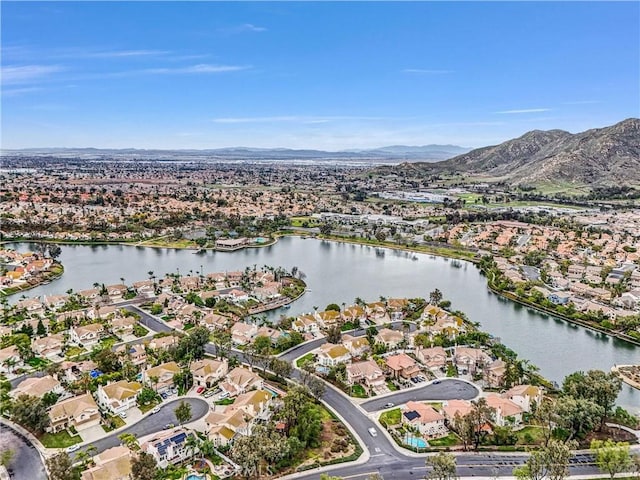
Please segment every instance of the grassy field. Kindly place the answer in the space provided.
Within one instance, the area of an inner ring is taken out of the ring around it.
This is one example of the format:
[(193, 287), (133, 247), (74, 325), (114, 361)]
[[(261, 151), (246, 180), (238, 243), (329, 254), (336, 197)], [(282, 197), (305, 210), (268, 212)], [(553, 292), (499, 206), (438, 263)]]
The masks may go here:
[(167, 239), (163, 238), (153, 239), (141, 243), (138, 245), (143, 246), (159, 247), (168, 248), (200, 248), (194, 241), (186, 239), (174, 240)]
[(382, 413), (379, 418), (380, 423), (384, 426), (388, 426), (399, 425), (401, 422), (401, 412), (400, 408), (396, 408), (383, 413)]
[[(309, 228), (317, 226), (321, 224), (314, 218), (309, 216), (302, 216), (298, 217), (291, 217), (290, 220), (291, 226), (296, 227), (302, 227), (304, 226)], [(306, 223), (306, 225), (302, 225)]]
[(591, 190), (587, 185), (578, 184), (567, 182), (556, 181), (552, 182), (544, 182), (536, 185), (536, 190), (543, 194), (550, 194), (561, 193), (569, 195), (582, 195), (587, 193)]
[(40, 438), (40, 442), (47, 448), (65, 448), (80, 442), (82, 441), (81, 437), (77, 435), (72, 436), (66, 431), (55, 433), (47, 433), (43, 434)]
[(457, 445), (461, 443), (457, 435), (453, 433), (451, 433), (444, 437), (436, 439), (432, 439), (428, 441), (430, 447), (447, 447)]
[(351, 396), (358, 398), (368, 398), (368, 396), (363, 386), (359, 385), (353, 385), (352, 389), (351, 390)]
[(297, 360), (296, 361), (296, 365), (299, 369), (305, 362), (312, 361), (313, 361), (314, 355), (313, 353), (309, 353), (301, 357)]
[(517, 443), (519, 445), (523, 445), (540, 444), (544, 441), (543, 434), (543, 428), (536, 426), (528, 426), (515, 432), (518, 438)]

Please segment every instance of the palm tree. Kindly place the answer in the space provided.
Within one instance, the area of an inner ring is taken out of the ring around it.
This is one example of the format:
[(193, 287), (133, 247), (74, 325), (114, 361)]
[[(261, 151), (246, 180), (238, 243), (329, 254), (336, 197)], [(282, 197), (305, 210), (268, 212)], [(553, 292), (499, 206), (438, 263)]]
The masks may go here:
[(185, 447), (186, 445), (187, 450), (191, 453), (190, 457), (193, 458), (195, 454), (195, 450), (199, 449), (201, 442), (199, 438), (195, 435), (189, 435), (186, 440)]
[(15, 357), (11, 356), (12, 357), (9, 357), (3, 361), (3, 365), (7, 368), (8, 373), (12, 373), (13, 371), (13, 366), (14, 368), (17, 363), (17, 359), (16, 361)]
[(149, 380), (152, 384), (154, 387), (154, 389), (157, 393), (157, 384), (159, 380), (159, 376), (155, 376), (151, 375), (153, 376), (149, 376)]

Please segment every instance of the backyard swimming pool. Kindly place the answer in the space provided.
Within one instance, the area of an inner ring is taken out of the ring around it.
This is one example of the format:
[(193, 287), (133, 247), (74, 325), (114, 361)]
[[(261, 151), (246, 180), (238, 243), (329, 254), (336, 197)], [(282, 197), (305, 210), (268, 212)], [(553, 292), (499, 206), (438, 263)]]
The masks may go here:
[(421, 438), (412, 437), (405, 439), (405, 443), (413, 447), (422, 448), (427, 448), (427, 443)]

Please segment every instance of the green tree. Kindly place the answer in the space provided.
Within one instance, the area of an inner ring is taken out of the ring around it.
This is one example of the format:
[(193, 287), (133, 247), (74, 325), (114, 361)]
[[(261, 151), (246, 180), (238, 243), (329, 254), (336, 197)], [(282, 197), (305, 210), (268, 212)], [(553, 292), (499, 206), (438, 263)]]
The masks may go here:
[(42, 337), (46, 335), (47, 333), (47, 331), (42, 321), (42, 319), (39, 319), (37, 326), (36, 332), (38, 336)]
[(605, 441), (599, 440), (593, 440), (590, 447), (594, 452), (597, 466), (603, 472), (608, 474), (612, 480), (616, 474), (629, 471), (633, 467), (633, 462), (630, 453), (629, 444), (624, 442), (616, 443), (609, 439)]
[(150, 388), (145, 386), (140, 391), (137, 396), (137, 401), (138, 405), (147, 405), (159, 398), (158, 393), (154, 390)]
[(456, 474), (456, 457), (450, 453), (440, 452), (426, 458), (425, 463), (428, 470), (427, 477), (425, 478), (436, 480), (450, 480), (458, 478)]
[(290, 362), (279, 358), (274, 357), (270, 359), (269, 368), (277, 377), (282, 379), (291, 375), (293, 368)]
[(156, 480), (158, 473), (158, 468), (155, 460), (153, 456), (145, 452), (141, 452), (136, 456), (132, 457), (131, 464), (133, 480)]
[(33, 396), (21, 395), (13, 402), (12, 413), (12, 420), (35, 433), (40, 433), (44, 432), (50, 421), (45, 402), (41, 399)]
[(337, 304), (333, 303), (326, 305), (325, 311), (333, 311), (340, 312), (340, 306)]
[(271, 342), (270, 338), (266, 336), (261, 335), (256, 337), (253, 343), (253, 350), (256, 354), (265, 356), (270, 354), (271, 346)]
[(49, 476), (48, 475), (49, 480), (80, 480), (80, 469), (73, 467), (73, 463), (70, 457), (66, 452), (62, 452), (46, 460), (46, 466)]
[(6, 467), (10, 464), (15, 455), (15, 451), (9, 448), (6, 448), (0, 451), (0, 465), (2, 465)]
[(186, 423), (191, 419), (192, 415), (191, 405), (185, 401), (181, 401), (178, 407), (174, 411), (176, 418), (180, 424)]
[(570, 396), (563, 396), (557, 405), (557, 414), (560, 425), (569, 431), (568, 441), (574, 438), (584, 438), (588, 433), (594, 429), (603, 414), (603, 408), (590, 400), (581, 398), (577, 399)]
[(429, 302), (433, 305), (439, 305), (442, 300), (443, 300), (443, 296), (442, 292), (438, 289), (437, 288), (430, 292), (429, 297)]
[(518, 479), (525, 480), (540, 480), (544, 479), (553, 480), (562, 480), (569, 475), (569, 462), (571, 455), (571, 450), (578, 445), (574, 442), (570, 441), (566, 443), (552, 439), (547, 446), (532, 452), (524, 466), (515, 468), (513, 473)]
[(126, 446), (131, 450), (139, 450), (139, 446), (138, 441), (135, 435), (136, 434), (128, 433), (123, 433), (119, 435), (118, 436), (119, 441), (120, 440), (122, 444)]
[(578, 399), (584, 399), (592, 401), (601, 407), (602, 411), (599, 420), (602, 428), (607, 417), (611, 413), (622, 387), (622, 382), (620, 378), (612, 373), (608, 373), (598, 370), (591, 370), (586, 373), (582, 372), (577, 372), (565, 377), (563, 384), (563, 392)]

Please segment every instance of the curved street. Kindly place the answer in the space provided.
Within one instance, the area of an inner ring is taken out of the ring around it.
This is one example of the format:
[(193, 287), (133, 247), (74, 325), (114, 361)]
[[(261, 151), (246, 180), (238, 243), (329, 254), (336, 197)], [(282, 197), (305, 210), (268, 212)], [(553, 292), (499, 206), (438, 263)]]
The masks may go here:
[(7, 447), (14, 452), (14, 456), (7, 466), (8, 471), (12, 478), (18, 479), (41, 480), (47, 480), (47, 475), (43, 461), (36, 447), (26, 438), (23, 435), (4, 423), (0, 423), (0, 450)]
[[(126, 428), (117, 431), (99, 440), (85, 444), (79, 451), (87, 449), (89, 445), (93, 445), (99, 453), (107, 449), (122, 444), (118, 436), (124, 433), (129, 433), (133, 434), (138, 438), (164, 430), (165, 425), (172, 423), (178, 425), (174, 410), (182, 400), (191, 405), (192, 417), (187, 424), (200, 419), (209, 413), (209, 405), (205, 400), (193, 397), (180, 397), (163, 404), (162, 404), (159, 412), (155, 414), (151, 414), (146, 416), (138, 422)], [(72, 456), (75, 456), (76, 451)]]

